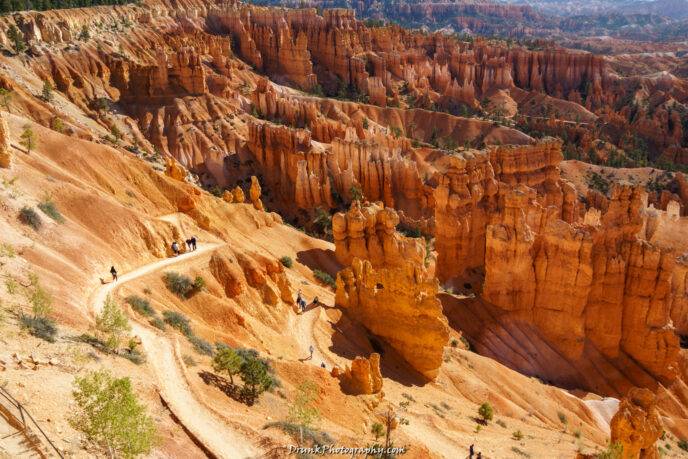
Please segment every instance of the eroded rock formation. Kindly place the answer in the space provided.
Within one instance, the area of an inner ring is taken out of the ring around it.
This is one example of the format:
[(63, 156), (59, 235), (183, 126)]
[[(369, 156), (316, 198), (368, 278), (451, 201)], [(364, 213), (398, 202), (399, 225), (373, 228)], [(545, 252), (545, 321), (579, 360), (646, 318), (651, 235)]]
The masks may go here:
[(443, 349), (448, 339), (448, 325), (437, 296), (438, 283), (425, 266), (426, 250), (422, 241), (400, 236), (392, 230), (399, 218), (394, 211), (374, 204), (361, 209), (355, 202), (349, 212), (334, 216), (337, 223), (332, 225), (336, 240), (337, 255), (341, 262), (349, 262), (352, 266), (339, 272), (337, 279), (336, 304), (345, 309), (350, 316), (365, 326), (370, 332), (386, 341), (415, 369), (427, 378), (433, 379), (437, 376), (442, 360)]
[(215, 251), (212, 255), (209, 266), (214, 277), (223, 288), (227, 297), (234, 298), (245, 293), (249, 287), (255, 289), (260, 295), (264, 303), (272, 306), (277, 305), (280, 300), (289, 305), (293, 304), (293, 296), (290, 283), (280, 262), (258, 254), (246, 254), (242, 253), (236, 254), (228, 249)]
[(352, 361), (351, 366), (341, 371), (337, 366), (333, 368), (331, 374), (339, 379), (344, 392), (355, 395), (367, 395), (379, 393), (382, 389), (383, 383), (382, 376), (380, 370), (380, 355), (376, 353), (372, 353), (369, 358), (361, 357), (357, 357)]
[(257, 177), (253, 176), (251, 178), (251, 184), (249, 192), (252, 204), (256, 210), (263, 211), (264, 209), (263, 204), (261, 200), (261, 187)]
[(617, 412), (612, 419), (610, 425), (612, 443), (618, 442), (623, 446), (622, 459), (658, 459), (660, 455), (655, 445), (663, 431), (661, 418), (655, 402), (655, 395), (647, 389), (633, 388), (621, 401)]

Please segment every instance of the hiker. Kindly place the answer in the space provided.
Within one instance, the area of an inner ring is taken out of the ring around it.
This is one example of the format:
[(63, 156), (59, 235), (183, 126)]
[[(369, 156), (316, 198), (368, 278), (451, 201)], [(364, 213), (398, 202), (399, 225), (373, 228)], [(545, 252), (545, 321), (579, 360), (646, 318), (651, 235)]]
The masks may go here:
[(477, 459), (482, 459), (482, 455), (481, 452), (478, 452), (477, 455)]
[(310, 345), (309, 350), (310, 354), (308, 360), (312, 359), (314, 351), (314, 349), (313, 345)]
[(324, 362), (321, 362), (321, 368), (326, 369), (326, 366)]
[(179, 246), (177, 242), (175, 241), (174, 240), (171, 246), (173, 252), (175, 257), (176, 256), (179, 255), (180, 251), (179, 250)]
[(118, 274), (114, 266), (111, 266), (110, 272), (112, 276), (114, 282), (118, 280)]
[(192, 239), (190, 238), (185, 240), (185, 244), (188, 252), (189, 251), (192, 250)]
[(303, 300), (302, 297), (300, 289), (297, 293), (297, 297), (296, 302), (298, 311), (301, 312), (302, 309), (301, 304)]
[(191, 249), (195, 251), (197, 248), (197, 238), (194, 236), (192, 236), (190, 240), (191, 242)]
[(300, 291), (299, 289), (297, 296), (297, 305), (300, 312), (303, 313), (305, 312), (306, 304), (307, 304), (305, 300), (302, 296)]
[(317, 296), (315, 298), (314, 296), (313, 302), (311, 304), (315, 306), (318, 306), (319, 304), (319, 300)]
[(474, 453), (474, 444), (471, 444), (469, 448), (469, 459), (473, 459)]

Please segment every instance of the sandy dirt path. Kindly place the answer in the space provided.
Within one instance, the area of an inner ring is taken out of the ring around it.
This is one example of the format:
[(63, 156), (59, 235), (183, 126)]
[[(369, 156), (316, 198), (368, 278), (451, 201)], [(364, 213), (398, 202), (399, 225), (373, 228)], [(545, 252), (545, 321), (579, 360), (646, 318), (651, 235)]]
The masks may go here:
[[(227, 423), (210, 412), (194, 396), (176, 359), (174, 347), (167, 338), (142, 325), (132, 322), (132, 332), (141, 338), (142, 345), (148, 358), (148, 362), (155, 374), (160, 394), (179, 421), (214, 455), (221, 458), (243, 458), (257, 456), (257, 450), (250, 441), (230, 428)], [(162, 260), (146, 265), (120, 276), (116, 283), (109, 283), (101, 286), (92, 295), (90, 304), (94, 315), (100, 312), (107, 297), (125, 283), (172, 265), (178, 264), (211, 251), (221, 246), (221, 244), (201, 244), (196, 251), (186, 253), (176, 257)]]

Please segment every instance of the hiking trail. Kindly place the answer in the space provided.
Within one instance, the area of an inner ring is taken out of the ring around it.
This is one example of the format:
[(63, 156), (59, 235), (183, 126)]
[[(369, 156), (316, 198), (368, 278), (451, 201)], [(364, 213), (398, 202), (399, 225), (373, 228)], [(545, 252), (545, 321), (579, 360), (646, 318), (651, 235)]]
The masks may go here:
[[(231, 428), (227, 423), (211, 412), (196, 398), (185, 377), (183, 371), (176, 359), (174, 347), (168, 338), (144, 326), (132, 321), (132, 333), (140, 337), (142, 346), (148, 358), (147, 360), (156, 376), (158, 389), (169, 408), (183, 426), (189, 431), (214, 455), (221, 458), (242, 458), (256, 456), (257, 450), (251, 441)], [(107, 297), (125, 283), (170, 266), (179, 264), (212, 251), (222, 245), (216, 243), (198, 244), (198, 249), (172, 258), (168, 258), (145, 265), (120, 276), (118, 282), (111, 282), (101, 286), (93, 293), (90, 304), (94, 315), (99, 314)]]

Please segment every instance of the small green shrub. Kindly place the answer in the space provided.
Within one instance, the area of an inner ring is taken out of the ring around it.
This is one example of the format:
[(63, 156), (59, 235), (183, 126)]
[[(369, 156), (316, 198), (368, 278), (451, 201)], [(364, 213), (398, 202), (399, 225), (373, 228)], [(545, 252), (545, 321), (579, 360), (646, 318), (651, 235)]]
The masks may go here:
[(559, 419), (562, 424), (567, 425), (568, 421), (566, 415), (562, 412), (557, 412), (557, 415)]
[(479, 408), (478, 413), (483, 420), (487, 421), (491, 421), (493, 418), (494, 413), (493, 408), (489, 402), (484, 402)]
[(37, 276), (35, 274), (30, 276), (31, 278), (31, 286), (27, 293), (27, 298), (32, 308), (33, 317), (46, 317), (52, 313), (52, 295), (46, 290), (42, 286), (39, 281)]
[(8, 293), (12, 295), (16, 293), (18, 288), (18, 284), (15, 279), (9, 278), (5, 280), (5, 285)]
[(333, 288), (336, 288), (336, 282), (334, 278), (329, 274), (323, 271), (316, 269), (313, 272), (314, 277), (324, 284), (329, 286)]
[(17, 255), (16, 254), (14, 247), (10, 244), (6, 243), (2, 243), (1, 245), (0, 243), (0, 256), (4, 256), (9, 258), (13, 258)]
[(138, 365), (144, 364), (146, 360), (144, 354), (137, 350), (127, 350), (119, 354), (123, 357), (135, 364)]
[(25, 224), (32, 227), (35, 231), (39, 231), (42, 226), (42, 220), (40, 216), (33, 208), (25, 206), (20, 210), (19, 217), (20, 221)]
[(200, 276), (197, 276), (194, 280), (194, 285), (193, 283), (194, 289), (195, 291), (199, 291), (205, 288), (206, 284), (204, 278)]
[(280, 258), (280, 261), (283, 266), (287, 268), (291, 268), (293, 265), (293, 261), (291, 257), (287, 256), (284, 256)]
[(176, 272), (167, 272), (164, 276), (164, 280), (167, 288), (178, 296), (182, 298), (186, 298), (190, 294), (193, 289), (193, 282), (188, 276), (182, 275)]
[(501, 419), (497, 419), (499, 420), (496, 420), (496, 424), (497, 424), (503, 428), (507, 428), (507, 424)]
[(136, 295), (129, 295), (125, 300), (132, 308), (133, 310), (142, 315), (149, 317), (155, 316), (155, 311), (150, 304), (148, 300), (143, 298)]
[(65, 220), (61, 213), (52, 200), (46, 200), (38, 204), (38, 208), (52, 219), (58, 223), (64, 223)]
[(299, 424), (282, 421), (277, 422), (272, 422), (267, 424), (263, 427), (264, 429), (273, 428), (277, 428), (296, 439), (303, 438), (303, 441), (314, 446), (320, 446), (334, 443), (334, 439), (328, 434), (326, 432), (315, 429), (305, 427)]
[(523, 439), (523, 433), (519, 430), (512, 432), (512, 438), (515, 440), (519, 441)]
[(188, 337), (189, 341), (193, 346), (196, 351), (200, 354), (205, 355), (212, 356), (214, 351), (213, 347), (210, 343), (194, 335)]
[(459, 341), (456, 339), (452, 339), (450, 343), (451, 347), (455, 348), (459, 346), (458, 345)]
[(174, 328), (178, 330), (183, 334), (188, 337), (193, 336), (193, 332), (188, 318), (179, 312), (173, 311), (168, 310), (163, 312), (164, 322)]
[(578, 439), (582, 437), (581, 436), (582, 434), (580, 429), (575, 429), (573, 433), (574, 437)]
[(27, 315), (20, 315), (20, 326), (28, 331), (31, 335), (52, 343), (54, 342), (57, 335), (57, 329), (54, 321), (46, 317), (34, 317)]
[(597, 455), (597, 459), (621, 459), (623, 456), (623, 446), (620, 442), (616, 442), (608, 445), (606, 449)]
[(680, 440), (679, 440), (677, 444), (679, 448), (683, 450), (688, 451), (688, 440), (684, 439)]
[(192, 367), (197, 365), (197, 363), (193, 357), (189, 355), (185, 354), (182, 358), (183, 363), (187, 366)]
[(164, 320), (158, 317), (154, 317), (153, 319), (149, 321), (149, 324), (162, 331), (166, 330), (166, 325)]

